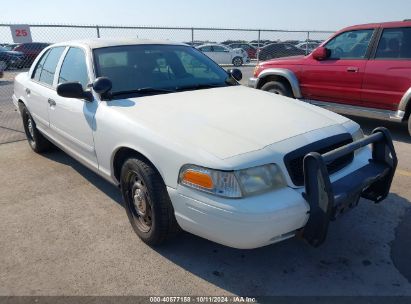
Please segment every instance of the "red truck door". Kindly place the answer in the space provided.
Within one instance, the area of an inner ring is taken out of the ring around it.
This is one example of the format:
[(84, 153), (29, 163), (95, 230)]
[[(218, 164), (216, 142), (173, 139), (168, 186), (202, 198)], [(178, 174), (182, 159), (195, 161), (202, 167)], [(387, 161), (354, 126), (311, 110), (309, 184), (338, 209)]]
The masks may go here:
[(383, 29), (377, 48), (371, 58), (367, 63), (365, 73), (363, 85), (362, 99), (365, 107), (369, 107), (396, 111), (403, 94), (411, 87), (411, 27), (403, 27), (401, 28), (389, 28)]
[(361, 91), (365, 68), (370, 48), (370, 42), (375, 29), (361, 29), (343, 32), (332, 39), (324, 45), (330, 52), (330, 56), (327, 59), (319, 61), (314, 59), (312, 55), (307, 58), (303, 68), (303, 72), (300, 81), (303, 96), (307, 99), (355, 105), (361, 105)]

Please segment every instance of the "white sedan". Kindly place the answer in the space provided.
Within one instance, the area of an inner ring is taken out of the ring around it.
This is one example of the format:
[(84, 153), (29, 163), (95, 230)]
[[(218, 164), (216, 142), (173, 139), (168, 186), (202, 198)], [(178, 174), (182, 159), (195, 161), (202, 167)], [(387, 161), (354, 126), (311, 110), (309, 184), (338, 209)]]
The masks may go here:
[(240, 66), (244, 64), (250, 62), (247, 52), (241, 48), (234, 49), (228, 46), (219, 44), (205, 44), (197, 47), (197, 48), (217, 63), (220, 64), (232, 64), (235, 66)]
[(325, 238), (329, 221), (345, 210), (356, 205), (361, 197), (377, 202), (387, 197), (397, 161), (389, 133), (383, 128), (376, 129), (371, 136), (364, 137), (359, 125), (349, 119), (309, 104), (238, 85), (242, 73), (238, 70), (225, 71), (201, 52), (184, 44), (157, 41), (96, 39), (55, 44), (44, 49), (28, 71), (15, 77), (13, 101), (21, 114), (28, 142), (34, 151), (40, 153), (56, 145), (104, 178), (120, 187), (129, 220), (137, 235), (147, 244), (154, 245), (162, 243), (181, 229), (222, 244), (238, 248), (254, 248), (274, 243), (298, 235), (314, 246), (321, 244)]

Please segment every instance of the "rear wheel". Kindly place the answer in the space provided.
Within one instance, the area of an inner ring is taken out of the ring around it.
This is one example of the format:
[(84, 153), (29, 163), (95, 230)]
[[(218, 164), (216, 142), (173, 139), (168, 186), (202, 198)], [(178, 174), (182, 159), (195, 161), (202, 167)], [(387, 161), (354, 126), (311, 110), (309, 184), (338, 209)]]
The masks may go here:
[(26, 136), (29, 144), (33, 151), (40, 153), (45, 152), (51, 148), (52, 144), (41, 134), (37, 128), (35, 123), (27, 108), (23, 105), (21, 109), (23, 124)]
[(235, 57), (232, 62), (234, 66), (235, 66), (237, 67), (242, 65), (243, 63), (243, 62), (242, 58), (238, 57)]
[(290, 87), (286, 84), (282, 82), (278, 81), (272, 81), (265, 83), (261, 88), (261, 90), (267, 91), (275, 94), (293, 98), (293, 94)]
[(173, 207), (164, 183), (160, 175), (151, 165), (144, 161), (137, 158), (128, 158), (122, 167), (120, 181), (122, 194), (127, 214), (130, 222), (135, 232), (141, 240), (150, 245), (159, 245), (179, 232), (180, 229), (175, 218)]
[(408, 131), (411, 136), (411, 115), (408, 119)]

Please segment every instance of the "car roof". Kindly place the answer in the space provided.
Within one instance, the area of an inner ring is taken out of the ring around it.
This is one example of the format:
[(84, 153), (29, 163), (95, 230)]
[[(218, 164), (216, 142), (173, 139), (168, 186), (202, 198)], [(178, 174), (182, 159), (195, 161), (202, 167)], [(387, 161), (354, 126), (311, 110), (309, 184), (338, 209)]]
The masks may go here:
[(50, 43), (44, 42), (26, 42), (24, 43), (20, 43), (10, 44), (13, 45), (17, 46), (24, 45), (50, 45)]
[(109, 47), (117, 46), (134, 45), (147, 45), (151, 44), (172, 45), (183, 45), (188, 46), (183, 43), (174, 42), (166, 40), (159, 40), (139, 39), (135, 38), (121, 39), (97, 38), (92, 39), (76, 40), (58, 43), (57, 43), (52, 46), (79, 46), (88, 48), (93, 49)]
[(198, 46), (198, 47), (211, 46), (220, 46), (227, 47), (227, 45), (215, 43), (206, 43), (208, 44), (203, 44)]
[(274, 42), (272, 43), (271, 43), (264, 45), (264, 47), (269, 46), (275, 46), (273, 45), (278, 46), (284, 45), (291, 46), (295, 46), (289, 43), (283, 42)]
[(348, 27), (345, 28), (339, 31), (339, 32), (343, 31), (352, 30), (366, 29), (373, 28), (377, 28), (381, 27), (386, 28), (407, 27), (411, 27), (411, 20), (405, 20), (403, 21), (396, 21), (379, 23), (375, 23), (361, 24)]

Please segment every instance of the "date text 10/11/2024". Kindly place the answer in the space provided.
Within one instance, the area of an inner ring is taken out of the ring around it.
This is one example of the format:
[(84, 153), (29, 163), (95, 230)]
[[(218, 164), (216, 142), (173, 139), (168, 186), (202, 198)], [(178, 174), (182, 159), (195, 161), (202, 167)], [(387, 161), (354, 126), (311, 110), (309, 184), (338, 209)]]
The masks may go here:
[(192, 297), (188, 296), (155, 296), (149, 298), (150, 303), (208, 303), (256, 303), (256, 299), (252, 297), (248, 297), (234, 296), (230, 297), (226, 296), (196, 296)]

